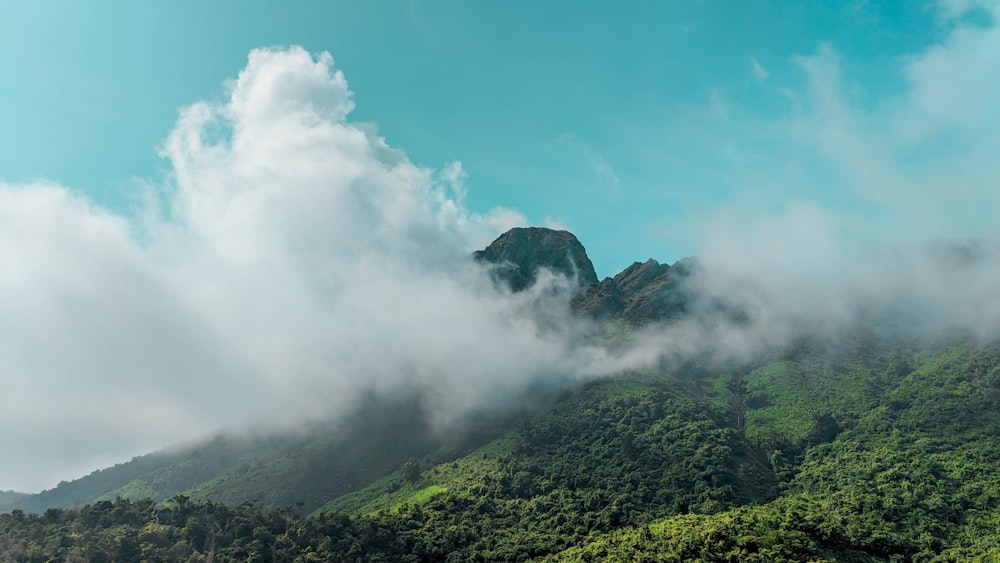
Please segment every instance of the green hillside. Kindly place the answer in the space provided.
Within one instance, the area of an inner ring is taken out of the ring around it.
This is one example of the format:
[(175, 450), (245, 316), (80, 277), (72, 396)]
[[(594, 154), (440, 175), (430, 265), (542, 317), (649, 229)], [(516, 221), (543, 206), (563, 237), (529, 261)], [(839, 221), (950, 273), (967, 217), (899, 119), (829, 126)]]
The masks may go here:
[[(714, 358), (710, 346), (649, 370), (572, 384), (559, 378), (526, 389), (493, 411), (471, 414), (451, 428), (433, 428), (426, 398), (416, 391), (369, 397), (333, 421), (283, 435), (221, 437), (204, 444), (144, 456), (35, 495), (0, 494), (0, 549), (0, 561), (28, 561), (995, 561), (1000, 553), (1000, 348), (952, 334), (949, 341), (916, 340), (901, 302), (888, 307), (867, 307), (853, 328), (807, 334), (779, 349), (758, 350), (752, 361), (725, 364)], [(597, 283), (589, 269), (572, 307), (606, 328), (602, 343), (611, 355), (639, 342), (639, 328), (683, 319), (741, 325), (752, 320), (740, 306), (700, 298), (689, 283), (696, 259), (669, 266), (650, 260)], [(528, 283), (541, 267), (574, 271), (585, 250), (570, 233), (535, 229), (500, 237), (480, 258), (497, 266), (496, 284)]]
[[(554, 556), (553, 561), (654, 561), (755, 561), (850, 560), (992, 561), (1000, 559), (1000, 448), (1000, 354), (996, 348), (979, 351), (956, 349), (899, 357), (885, 365), (892, 371), (873, 371), (870, 381), (887, 385), (883, 394), (846, 421), (848, 427), (833, 442), (805, 448), (803, 464), (786, 466), (776, 463), (775, 472), (784, 476), (781, 496), (772, 502), (706, 515), (684, 515), (663, 519), (644, 526), (612, 533)], [(833, 407), (832, 401), (821, 400), (814, 404)], [(795, 395), (786, 387), (783, 397)], [(784, 409), (794, 418), (795, 409)]]
[(550, 559), (554, 561), (944, 561), (995, 560), (1000, 550), (1000, 347), (942, 346), (934, 349), (887, 345), (835, 352), (807, 350), (790, 360), (712, 375), (637, 373), (588, 384), (562, 395), (551, 407), (525, 417), (509, 431), (465, 455), (441, 445), (406, 464), (345, 494), (334, 495), (310, 516), (257, 504), (223, 505), (180, 497), (161, 505), (130, 501), (102, 502), (78, 511), (50, 511), (37, 518), (19, 513), (0, 516), (0, 551), (22, 561), (107, 553), (113, 560), (128, 549), (154, 560), (249, 560), (514, 561)]
[[(237, 504), (248, 501), (278, 506), (297, 506), (306, 511), (314, 510), (331, 499), (356, 490), (394, 471), (409, 457), (434, 454), (452, 459), (494, 438), (510, 426), (522, 410), (518, 409), (506, 413), (473, 415), (464, 427), (444, 433), (429, 428), (426, 414), (418, 397), (404, 395), (388, 398), (369, 397), (351, 413), (334, 424), (319, 424), (297, 432), (268, 435), (220, 436), (206, 443), (149, 454), (33, 495), (10, 494), (0, 498), (2, 511), (44, 512), (48, 508), (72, 508), (116, 498), (162, 501), (181, 493), (194, 499)], [(529, 401), (523, 408), (534, 408)]]

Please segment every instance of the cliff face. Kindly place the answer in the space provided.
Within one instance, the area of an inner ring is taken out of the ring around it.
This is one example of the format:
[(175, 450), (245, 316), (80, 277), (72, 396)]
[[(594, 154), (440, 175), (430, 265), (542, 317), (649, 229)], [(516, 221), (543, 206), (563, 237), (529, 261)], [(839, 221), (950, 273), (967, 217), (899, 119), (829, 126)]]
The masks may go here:
[(636, 325), (671, 319), (688, 312), (692, 295), (685, 283), (694, 265), (693, 259), (682, 260), (672, 265), (662, 264), (650, 258), (644, 263), (636, 262), (612, 278), (607, 278), (599, 283), (583, 288), (574, 302), (574, 310), (579, 313), (586, 313), (602, 318), (616, 318)]
[(494, 274), (497, 280), (516, 292), (531, 286), (536, 280), (539, 269), (545, 268), (578, 281), (580, 288), (573, 302), (574, 312), (607, 319), (619, 319), (636, 324), (669, 319), (686, 312), (689, 296), (683, 282), (693, 267), (693, 260), (685, 260), (670, 266), (651, 259), (643, 263), (636, 262), (612, 278), (599, 281), (591, 261), (579, 240), (572, 233), (544, 228), (513, 228), (499, 237), (485, 249), (475, 253), (475, 260), (497, 265)]
[(496, 264), (495, 276), (513, 291), (517, 292), (529, 288), (536, 280), (539, 269), (545, 268), (578, 281), (581, 286), (595, 284), (598, 280), (593, 266), (583, 246), (575, 236), (569, 232), (542, 228), (533, 227), (511, 229), (499, 237), (485, 249), (474, 253), (475, 260)]

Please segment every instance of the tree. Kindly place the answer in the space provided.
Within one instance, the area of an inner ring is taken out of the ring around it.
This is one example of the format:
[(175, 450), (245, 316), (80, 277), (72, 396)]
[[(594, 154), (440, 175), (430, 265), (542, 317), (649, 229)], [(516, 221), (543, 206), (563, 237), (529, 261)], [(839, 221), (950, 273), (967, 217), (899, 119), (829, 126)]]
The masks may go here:
[(403, 464), (403, 474), (405, 479), (412, 484), (417, 483), (422, 477), (420, 465), (417, 459), (411, 457)]

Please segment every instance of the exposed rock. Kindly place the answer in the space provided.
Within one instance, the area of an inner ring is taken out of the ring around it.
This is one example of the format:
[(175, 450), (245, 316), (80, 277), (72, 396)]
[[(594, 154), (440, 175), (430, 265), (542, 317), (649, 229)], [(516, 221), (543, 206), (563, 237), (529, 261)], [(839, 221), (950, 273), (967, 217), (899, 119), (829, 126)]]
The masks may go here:
[(654, 260), (650, 260), (643, 264), (636, 264), (615, 276), (627, 297), (628, 303), (621, 315), (623, 319), (635, 324), (643, 324), (654, 321), (662, 321), (675, 318), (688, 312), (693, 296), (685, 283), (690, 273), (688, 260), (682, 260), (671, 266), (662, 265)]
[(666, 273), (670, 269), (668, 265), (659, 263), (655, 260), (651, 258), (644, 263), (636, 262), (618, 274), (613, 277), (614, 281), (623, 293), (631, 295), (638, 293), (656, 279)]
[(671, 266), (652, 259), (642, 263), (636, 262), (615, 276), (598, 282), (593, 266), (583, 246), (574, 235), (568, 232), (536, 227), (511, 229), (499, 237), (484, 250), (475, 252), (475, 260), (496, 264), (494, 278), (516, 292), (528, 288), (536, 281), (539, 269), (545, 268), (576, 280), (581, 286), (572, 303), (573, 312), (603, 319), (617, 319), (636, 325), (673, 319), (688, 312), (693, 297), (685, 282), (694, 266), (693, 259), (682, 260)]
[(627, 301), (626, 297), (612, 278), (606, 278), (600, 282), (585, 286), (575, 298), (572, 303), (573, 311), (579, 314), (588, 314), (600, 318), (616, 318), (620, 316), (627, 306)]
[(573, 303), (574, 312), (607, 319), (619, 319), (635, 325), (673, 319), (688, 312), (693, 296), (685, 282), (691, 271), (693, 263), (689, 258), (670, 266), (651, 259), (643, 263), (636, 262), (615, 276), (583, 288)]
[(475, 252), (474, 256), (477, 261), (483, 261), (498, 265), (495, 271), (496, 278), (507, 285), (513, 291), (521, 291), (531, 286), (537, 279), (538, 270), (544, 268), (576, 280), (582, 286), (596, 284), (598, 280), (593, 266), (583, 246), (574, 235), (566, 231), (535, 227), (513, 228), (500, 236), (484, 250)]

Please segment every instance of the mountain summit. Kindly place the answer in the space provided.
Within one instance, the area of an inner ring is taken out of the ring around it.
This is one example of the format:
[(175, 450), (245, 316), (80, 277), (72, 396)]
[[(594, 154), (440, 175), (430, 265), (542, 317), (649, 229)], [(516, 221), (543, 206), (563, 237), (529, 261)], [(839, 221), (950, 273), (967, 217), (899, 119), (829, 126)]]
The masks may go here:
[(536, 281), (538, 271), (543, 268), (563, 274), (572, 279), (576, 279), (581, 286), (595, 284), (598, 280), (594, 267), (583, 246), (573, 234), (567, 231), (537, 227), (511, 228), (501, 235), (485, 249), (474, 253), (475, 260), (499, 265), (496, 271), (497, 279), (508, 285), (512, 291), (520, 291), (529, 287)]
[[(514, 290), (530, 287), (543, 267), (581, 283), (568, 305), (606, 331), (580, 332), (614, 354), (640, 349), (667, 353), (646, 367), (596, 378), (585, 376), (565, 387), (543, 374), (518, 400), (499, 401), (444, 431), (433, 429), (433, 412), (422, 393), (373, 392), (340, 418), (286, 435), (221, 436), (200, 445), (148, 454), (32, 496), (0, 491), (0, 561), (132, 561), (346, 561), (640, 561), (1000, 561), (1000, 492), (1000, 341), (977, 340), (947, 327), (933, 339), (901, 338), (897, 325), (912, 324), (914, 291), (880, 309), (870, 306), (845, 333), (800, 331), (778, 346), (765, 342), (745, 359), (726, 357), (725, 338), (747, 345), (749, 331), (769, 329), (767, 323), (755, 326), (740, 302), (716, 297), (697, 258), (686, 258), (668, 265), (649, 258), (599, 282), (581, 244), (568, 231), (512, 229), (474, 256)], [(875, 256), (870, 261), (903, 278), (916, 258), (954, 271), (997, 264), (995, 250), (972, 243), (934, 245)], [(722, 333), (700, 332), (698, 324), (726, 323)], [(996, 316), (979, 302), (979, 321), (993, 322)], [(681, 350), (702, 337), (706, 347)], [(463, 363), (475, 377), (476, 360)]]
[(671, 319), (686, 313), (693, 295), (685, 283), (695, 265), (694, 259), (685, 259), (671, 266), (651, 259), (643, 263), (637, 262), (611, 278), (599, 281), (591, 261), (579, 240), (571, 232), (538, 227), (512, 228), (501, 235), (485, 249), (474, 253), (475, 260), (496, 265), (494, 272), (495, 279), (515, 292), (528, 288), (536, 281), (538, 271), (544, 268), (577, 280), (580, 288), (573, 302), (574, 312), (607, 319), (618, 319), (638, 325)]

